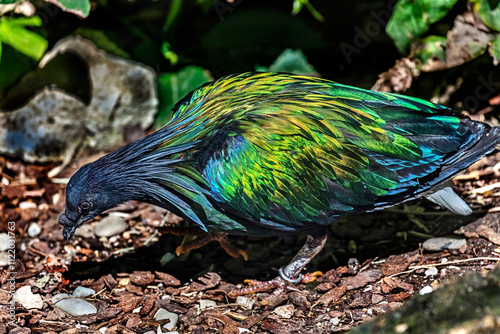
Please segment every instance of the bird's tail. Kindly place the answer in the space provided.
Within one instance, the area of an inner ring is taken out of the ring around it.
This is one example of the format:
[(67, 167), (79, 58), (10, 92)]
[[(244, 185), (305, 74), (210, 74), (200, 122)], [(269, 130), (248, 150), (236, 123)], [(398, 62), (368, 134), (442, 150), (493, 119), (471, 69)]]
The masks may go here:
[(466, 168), (483, 157), (495, 151), (495, 149), (500, 149), (500, 127), (491, 127), (484, 123), (472, 120), (468, 118), (465, 118), (461, 120), (459, 131), (464, 131), (464, 139), (463, 143), (458, 149), (456, 153), (450, 156), (444, 161), (445, 171), (449, 169), (448, 173), (454, 175)]
[[(444, 180), (448, 180), (480, 159), (496, 150), (500, 150), (500, 127), (492, 127), (483, 123), (464, 118), (461, 121), (462, 130), (465, 130), (464, 135), (466, 139), (456, 152), (445, 160), (440, 176), (435, 184), (441, 184)], [(455, 194), (451, 187), (446, 183), (437, 191), (424, 196), (434, 202), (439, 204), (456, 213), (464, 215), (470, 214), (472, 211), (464, 201), (459, 196)]]

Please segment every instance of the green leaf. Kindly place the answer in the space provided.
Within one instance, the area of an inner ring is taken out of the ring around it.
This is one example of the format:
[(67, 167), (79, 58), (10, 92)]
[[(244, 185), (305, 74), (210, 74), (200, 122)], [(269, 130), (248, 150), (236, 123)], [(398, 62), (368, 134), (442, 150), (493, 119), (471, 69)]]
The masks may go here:
[(65, 11), (76, 15), (82, 18), (86, 18), (89, 14), (90, 10), (90, 0), (44, 0), (51, 3), (56, 5)]
[(12, 4), (17, 2), (21, 0), (0, 0), (0, 4)]
[(319, 74), (316, 70), (312, 65), (308, 63), (307, 59), (301, 50), (285, 49), (278, 57), (273, 63), (270, 67), (256, 66), (256, 71), (263, 71), (284, 72), (305, 75), (316, 76)]
[(457, 0), (401, 0), (396, 5), (394, 9), (393, 14), (386, 28), (386, 32), (394, 41), (396, 46), (401, 53), (407, 53), (410, 43), (415, 39), (421, 36), (428, 31), (430, 25), (438, 21), (446, 15), (455, 4)]
[(500, 62), (500, 34), (496, 34), (498, 35), (490, 42), (489, 48), (489, 52), (490, 54), (493, 58), (493, 63), (495, 66), (499, 64)]
[(169, 60), (171, 65), (174, 66), (177, 64), (179, 56), (172, 50), (171, 45), (167, 42), (163, 42), (161, 46), (161, 51), (165, 59)]
[(301, 10), (303, 6), (307, 6), (306, 7), (310, 12), (313, 16), (314, 18), (320, 22), (324, 22), (326, 20), (325, 19), (320, 12), (315, 9), (312, 5), (309, 0), (294, 0), (292, 10), (292, 15), (297, 15)]
[(157, 129), (163, 126), (169, 120), (172, 115), (172, 108), (176, 103), (190, 92), (203, 84), (212, 80), (212, 79), (207, 70), (200, 67), (192, 66), (188, 66), (174, 73), (167, 73), (158, 76), (159, 106), (159, 111), (154, 124), (154, 128)]
[(420, 41), (415, 49), (414, 56), (419, 62), (419, 69), (423, 71), (433, 71), (440, 70), (446, 68), (446, 60), (445, 51), (446, 47), (447, 39), (446, 37), (432, 35), (426, 37)]
[(47, 49), (48, 43), (46, 39), (24, 28), (26, 26), (40, 26), (42, 22), (41, 18), (37, 16), (35, 16), (28, 18), (16, 18), (12, 19), (4, 17), (0, 18), (0, 41), (11, 46), (20, 52), (38, 61), (43, 55)]
[(485, 25), (494, 30), (500, 31), (500, 5), (498, 1), (480, 0), (475, 0), (476, 8), (482, 21), (483, 21)]
[(163, 32), (167, 32), (173, 24), (177, 18), (181, 10), (182, 6), (182, 0), (172, 0), (169, 8), (168, 13), (163, 26), (162, 29)]

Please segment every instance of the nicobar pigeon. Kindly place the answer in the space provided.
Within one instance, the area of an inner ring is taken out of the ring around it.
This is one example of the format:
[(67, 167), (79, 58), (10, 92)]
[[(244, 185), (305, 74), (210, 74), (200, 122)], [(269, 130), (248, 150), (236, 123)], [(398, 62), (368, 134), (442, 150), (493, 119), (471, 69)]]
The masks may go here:
[(65, 239), (70, 239), (77, 228), (97, 215), (126, 201), (135, 200), (150, 203), (164, 208), (195, 224), (204, 231), (216, 231), (234, 235), (273, 236), (308, 234), (307, 242), (299, 253), (280, 273), (284, 280), (295, 281), (305, 266), (322, 248), (326, 240), (326, 226), (343, 216), (376, 211), (424, 196), (454, 212), (464, 215), (471, 213), (469, 206), (448, 186), (447, 181), (484, 156), (493, 152), (500, 141), (500, 128), (487, 125), (456, 113), (446, 107), (412, 97), (366, 90), (312, 77), (279, 73), (244, 73), (227, 76), (194, 90), (175, 106), (173, 118), (161, 129), (84, 166), (75, 173), (67, 185), (66, 210), (60, 217)]

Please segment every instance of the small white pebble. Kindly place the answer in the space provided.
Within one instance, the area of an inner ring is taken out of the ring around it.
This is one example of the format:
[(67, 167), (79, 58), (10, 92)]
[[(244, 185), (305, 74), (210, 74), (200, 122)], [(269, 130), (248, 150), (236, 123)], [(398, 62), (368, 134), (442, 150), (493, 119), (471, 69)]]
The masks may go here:
[(0, 251), (3, 251), (8, 249), (9, 247), (8, 242), (9, 238), (7, 233), (0, 233)]
[(65, 312), (66, 312), (73, 316), (79, 316), (84, 315), (93, 314), (97, 313), (97, 308), (86, 300), (79, 298), (68, 298), (68, 295), (64, 293), (56, 295), (52, 298), (54, 305)]
[(0, 267), (7, 266), (8, 264), (8, 253), (3, 251), (0, 251)]
[(333, 326), (337, 326), (340, 322), (340, 321), (339, 317), (335, 317), (329, 320), (331, 321), (329, 321)]
[(102, 327), (99, 329), (99, 333), (100, 332), (103, 334), (105, 334), (105, 330), (106, 331), (108, 327)]
[(27, 232), (29, 237), (33, 238), (37, 236), (41, 233), (41, 229), (39, 225), (36, 223), (31, 223), (28, 228)]
[(24, 202), (19, 203), (19, 208), (22, 210), (28, 209), (37, 208), (37, 204), (33, 202), (28, 201), (24, 201)]
[(79, 286), (74, 291), (72, 295), (75, 297), (82, 297), (82, 298), (90, 296), (95, 295), (96, 291), (90, 288)]
[(438, 274), (438, 269), (435, 267), (431, 267), (429, 268), (425, 271), (425, 275), (426, 277), (430, 276), (434, 276)]
[(395, 326), (395, 332), (398, 333), (402, 333), (406, 332), (406, 331), (408, 328), (409, 327), (408, 324), (399, 324)]
[(31, 290), (31, 286), (26, 285), (19, 288), (14, 294), (13, 299), (18, 302), (27, 309), (42, 309), (43, 305), (43, 301), (40, 294), (33, 294)]
[(428, 286), (423, 287), (419, 292), (420, 295), (424, 295), (430, 293), (434, 292), (433, 291), (433, 288), (431, 286), (427, 285)]
[(94, 234), (98, 237), (109, 237), (114, 236), (120, 234), (128, 228), (128, 225), (124, 219), (118, 216), (114, 215), (109, 215), (101, 220), (94, 228)]
[(163, 308), (161, 308), (155, 313), (154, 318), (157, 321), (164, 320), (168, 319), (170, 321), (164, 325), (163, 324), (163, 328), (168, 329), (166, 330), (171, 331), (177, 324), (179, 318), (178, 314), (171, 312), (170, 312)]

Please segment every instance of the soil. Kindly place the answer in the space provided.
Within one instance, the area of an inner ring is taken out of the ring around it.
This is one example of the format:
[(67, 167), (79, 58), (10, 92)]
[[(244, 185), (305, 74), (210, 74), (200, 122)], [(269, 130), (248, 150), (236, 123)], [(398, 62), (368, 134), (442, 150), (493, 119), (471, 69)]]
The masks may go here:
[[(499, 155), (482, 159), (455, 180), (457, 190), (474, 209), (474, 214), (467, 217), (456, 216), (423, 199), (378, 213), (349, 217), (331, 225), (329, 241), (322, 252), (307, 266), (307, 271), (321, 270), (324, 274), (313, 283), (288, 285), (285, 291), (265, 305), (260, 302), (270, 297), (271, 290), (233, 299), (228, 292), (245, 285), (244, 279), (268, 280), (277, 276), (277, 269), (289, 261), (305, 242), (305, 236), (283, 238), (229, 237), (232, 244), (248, 254), (249, 260), (231, 257), (216, 242), (177, 256), (175, 251), (185, 237), (158, 233), (157, 228), (168, 213), (150, 205), (134, 202), (126, 203), (87, 223), (70, 242), (63, 239), (58, 217), (64, 211), (65, 185), (68, 179), (84, 161), (80, 161), (65, 169), (55, 179), (48, 176), (54, 165), (34, 165), (0, 157), (0, 168), (2, 184), (0, 207), (1, 216), (0, 233), (15, 232), (15, 260), (1, 268), (0, 333), (154, 333), (174, 331), (181, 333), (272, 333), (342, 333), (377, 315), (397, 309), (413, 296), (429, 286), (434, 289), (443, 282), (467, 272), (490, 270), (500, 261), (499, 195)], [(93, 288), (95, 294), (84, 298), (96, 307), (98, 313), (73, 317), (56, 306), (53, 297), (60, 293), (72, 294), (77, 287)], [(11, 321), (9, 307), (12, 303), (8, 279), (15, 276), (15, 290), (29, 285), (33, 294), (39, 294), (43, 300), (43, 307), (27, 309), (20, 302), (15, 303), (15, 321)], [(120, 216), (128, 225), (125, 231), (110, 237), (96, 237), (92, 229), (107, 215)], [(466, 243), (457, 249), (426, 250), (421, 243), (435, 235), (463, 239)], [(174, 324), (154, 316), (160, 308), (178, 315), (178, 321)], [(169, 213), (167, 224), (182, 224), (179, 218)]]

